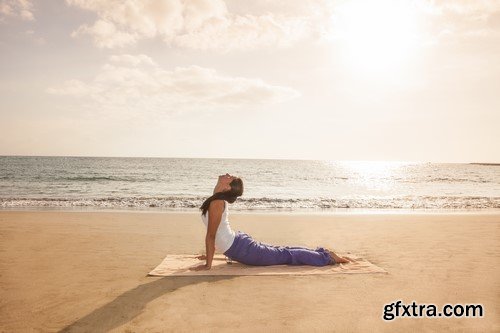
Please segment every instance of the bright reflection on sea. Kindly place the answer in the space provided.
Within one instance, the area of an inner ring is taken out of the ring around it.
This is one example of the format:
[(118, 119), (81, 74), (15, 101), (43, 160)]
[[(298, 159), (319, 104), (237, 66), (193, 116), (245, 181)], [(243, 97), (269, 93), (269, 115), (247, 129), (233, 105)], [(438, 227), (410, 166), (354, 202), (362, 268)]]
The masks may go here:
[(402, 180), (406, 179), (410, 176), (408, 166), (417, 164), (419, 163), (400, 161), (325, 161), (325, 164), (330, 165), (343, 174), (348, 175), (348, 178), (351, 184), (363, 187), (372, 194), (375, 192), (388, 191), (394, 187), (397, 180)]

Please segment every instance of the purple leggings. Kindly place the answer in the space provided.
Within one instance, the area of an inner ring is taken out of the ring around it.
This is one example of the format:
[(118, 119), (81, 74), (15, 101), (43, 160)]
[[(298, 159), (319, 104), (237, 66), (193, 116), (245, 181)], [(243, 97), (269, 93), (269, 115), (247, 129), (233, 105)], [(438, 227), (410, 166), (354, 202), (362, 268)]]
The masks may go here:
[(260, 266), (290, 264), (288, 265), (301, 265), (324, 266), (329, 264), (331, 260), (335, 263), (330, 257), (323, 247), (319, 247), (315, 250), (305, 247), (277, 246), (263, 243), (255, 240), (249, 235), (238, 230), (235, 238), (230, 248), (224, 252), (224, 255), (243, 264)]

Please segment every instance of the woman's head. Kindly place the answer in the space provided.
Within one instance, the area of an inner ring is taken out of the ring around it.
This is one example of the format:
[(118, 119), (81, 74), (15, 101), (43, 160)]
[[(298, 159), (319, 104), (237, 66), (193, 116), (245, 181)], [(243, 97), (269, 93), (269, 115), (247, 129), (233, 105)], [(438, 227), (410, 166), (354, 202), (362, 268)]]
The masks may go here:
[(217, 192), (225, 192), (233, 190), (233, 186), (235, 190), (237, 189), (237, 185), (234, 181), (240, 178), (230, 175), (227, 172), (225, 175), (221, 175), (218, 177), (218, 181), (214, 190), (215, 194)]
[(230, 203), (234, 203), (238, 197), (243, 195), (244, 188), (242, 179), (238, 177), (230, 175), (227, 173), (218, 177), (218, 181), (214, 189), (214, 193), (211, 197), (207, 198), (200, 208), (202, 211), (203, 216), (208, 209), (211, 201), (217, 199), (222, 199), (227, 201)]

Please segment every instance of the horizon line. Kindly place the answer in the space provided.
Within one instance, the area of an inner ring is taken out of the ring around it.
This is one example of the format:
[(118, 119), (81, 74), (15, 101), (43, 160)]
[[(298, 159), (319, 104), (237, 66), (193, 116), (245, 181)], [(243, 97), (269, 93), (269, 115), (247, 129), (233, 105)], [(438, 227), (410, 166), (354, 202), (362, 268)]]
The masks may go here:
[(101, 156), (79, 155), (0, 155), (0, 157), (66, 157), (89, 158), (148, 158), (155, 159), (153, 158), (162, 159), (215, 159), (238, 160), (267, 160), (290, 161), (320, 161), (343, 162), (382, 162), (405, 163), (416, 163), (420, 164), (431, 163), (456, 164), (465, 164), (488, 165), (500, 165), (500, 163), (492, 162), (454, 162), (432, 161), (421, 161), (399, 160), (344, 160), (322, 159), (301, 159), (293, 158), (295, 159), (285, 158), (246, 158), (224, 157), (181, 157), (175, 156), (171, 157), (159, 156)]

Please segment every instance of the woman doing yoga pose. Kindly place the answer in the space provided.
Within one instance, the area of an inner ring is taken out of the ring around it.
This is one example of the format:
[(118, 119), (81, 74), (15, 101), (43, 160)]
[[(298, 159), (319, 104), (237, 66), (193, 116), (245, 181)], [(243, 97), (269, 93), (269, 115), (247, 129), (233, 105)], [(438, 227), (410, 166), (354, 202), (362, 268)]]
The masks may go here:
[(340, 257), (330, 250), (320, 247), (313, 249), (297, 246), (280, 246), (267, 244), (257, 241), (244, 232), (232, 230), (227, 217), (228, 213), (228, 203), (234, 203), (238, 197), (243, 194), (243, 183), (241, 178), (226, 174), (219, 177), (212, 196), (206, 199), (200, 208), (202, 212), (202, 220), (207, 228), (205, 240), (206, 254), (196, 257), (201, 260), (206, 260), (205, 264), (191, 268), (191, 270), (211, 270), (212, 262), (216, 248), (229, 258), (248, 265), (262, 266), (287, 264), (292, 265), (304, 265), (323, 266), (350, 262), (350, 257)]

